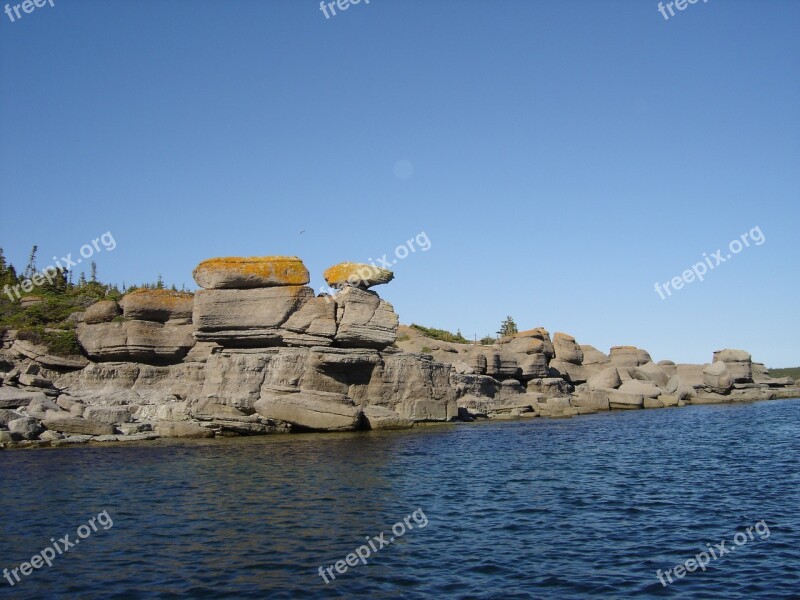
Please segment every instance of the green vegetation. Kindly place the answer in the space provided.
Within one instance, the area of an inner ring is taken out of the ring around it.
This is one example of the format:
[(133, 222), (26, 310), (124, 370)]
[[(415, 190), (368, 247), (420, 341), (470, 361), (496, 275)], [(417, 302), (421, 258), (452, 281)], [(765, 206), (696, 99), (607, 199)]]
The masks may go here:
[(422, 353), (430, 353), (433, 351), (427, 346), (423, 346), (421, 350)]
[(464, 338), (460, 331), (455, 334), (446, 330), (433, 328), (429, 328), (415, 324), (411, 324), (411, 327), (418, 331), (425, 336), (440, 341), (454, 343), (464, 343), (462, 344), (471, 343), (465, 338)]
[(800, 367), (795, 367), (793, 368), (785, 368), (769, 369), (769, 375), (775, 378), (790, 377), (796, 380), (800, 378)]
[(496, 342), (496, 338), (490, 334), (488, 334), (481, 339), (480, 338), (479, 343), (483, 345), (492, 345)]
[[(124, 284), (122, 292), (117, 286), (101, 283), (97, 278), (97, 268), (95, 262), (91, 264), (90, 278), (88, 282), (84, 273), (80, 273), (77, 283), (73, 283), (73, 273), (62, 269), (49, 273), (49, 279), (37, 276), (36, 255), (38, 248), (34, 245), (25, 269), (20, 275), (15, 267), (7, 261), (0, 247), (0, 336), (10, 329), (17, 330), (19, 339), (27, 340), (47, 347), (50, 353), (64, 356), (81, 354), (70, 315), (84, 310), (99, 300), (119, 300), (126, 291)], [(164, 289), (160, 274), (157, 283), (129, 287), (127, 292), (139, 287)], [(33, 285), (29, 279), (38, 279), (42, 285)]]
[(518, 329), (516, 324), (514, 320), (511, 316), (507, 316), (507, 318), (502, 322), (500, 330), (497, 333), (498, 337), (507, 337), (518, 333)]

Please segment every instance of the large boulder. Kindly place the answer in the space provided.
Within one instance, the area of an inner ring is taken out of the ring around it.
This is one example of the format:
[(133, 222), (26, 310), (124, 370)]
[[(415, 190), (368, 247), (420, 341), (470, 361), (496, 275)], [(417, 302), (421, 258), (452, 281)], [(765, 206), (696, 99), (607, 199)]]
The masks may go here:
[(579, 345), (583, 353), (583, 359), (582, 364), (587, 366), (590, 365), (601, 365), (610, 364), (609, 356), (590, 345)]
[(631, 346), (613, 346), (610, 351), (609, 357), (612, 363), (619, 368), (627, 369), (645, 364), (652, 361), (648, 351)]
[(163, 289), (149, 289), (141, 288), (127, 294), (120, 300), (120, 306), (126, 319), (164, 323), (173, 319), (189, 320), (192, 316), (194, 295), (189, 292), (180, 292)]
[(99, 301), (88, 307), (84, 314), (83, 322), (90, 324), (109, 322), (121, 314), (121, 310), (116, 301), (110, 300)]
[(587, 380), (587, 383), (589, 390), (594, 391), (602, 389), (614, 389), (619, 387), (622, 383), (617, 369), (613, 364), (609, 364), (608, 366), (590, 376)]
[(664, 368), (656, 364), (651, 361), (639, 366), (630, 368), (629, 372), (633, 379), (651, 382), (663, 388), (667, 383), (669, 379), (669, 376)]
[(282, 344), (285, 332), (282, 327), (303, 305), (314, 297), (313, 290), (306, 286), (281, 286), (249, 289), (216, 289), (200, 290), (196, 293), (194, 305), (193, 321), (197, 329), (195, 335), (198, 341), (211, 341), (227, 347), (264, 347)]
[(725, 349), (713, 352), (713, 363), (720, 362), (724, 363), (731, 378), (732, 382), (745, 383), (753, 382), (752, 362), (750, 353), (743, 350)]
[(163, 421), (156, 424), (155, 431), (156, 435), (163, 437), (180, 438), (211, 438), (215, 437), (214, 431), (194, 423), (179, 421), (175, 422), (167, 421)]
[(302, 430), (331, 431), (346, 431), (358, 429), (361, 424), (362, 410), (343, 394), (312, 391), (298, 391), (263, 390), (261, 397), (255, 404), (255, 410), (263, 417), (289, 423), (295, 428)]
[(60, 418), (58, 419), (47, 419), (42, 424), (48, 429), (62, 433), (80, 434), (96, 436), (101, 435), (111, 435), (115, 433), (114, 425), (87, 420), (80, 418)]
[(195, 344), (193, 324), (176, 324), (172, 322), (163, 323), (154, 321), (129, 320), (120, 322), (107, 322), (94, 324), (80, 323), (77, 328), (77, 336), (79, 344), (90, 359), (100, 362), (115, 361), (125, 361), (162, 364), (179, 362)]
[(555, 352), (555, 358), (562, 361), (578, 365), (582, 364), (584, 356), (582, 350), (575, 340), (574, 336), (559, 332), (555, 332), (553, 339), (553, 344)]
[(560, 377), (568, 381), (574, 385), (586, 382), (589, 376), (587, 369), (581, 365), (555, 358), (549, 362), (549, 371), (550, 377)]
[(262, 257), (230, 257), (209, 259), (202, 262), (193, 270), (193, 277), (199, 286), (208, 290), (262, 288), (277, 286), (305, 286), (310, 280), (308, 271), (299, 257), (281, 256), (264, 256)]
[(383, 429), (405, 429), (413, 427), (414, 422), (410, 419), (404, 418), (397, 412), (381, 406), (371, 405), (367, 405), (363, 410), (365, 419), (369, 428), (374, 430)]
[(521, 352), (526, 354), (541, 353), (546, 355), (548, 360), (553, 358), (555, 354), (554, 346), (548, 331), (541, 327), (539, 328), (522, 331), (515, 334), (509, 338), (505, 338), (502, 342), (507, 348), (515, 352)]
[(374, 292), (353, 287), (346, 287), (335, 297), (337, 330), (334, 339), (336, 345), (346, 347), (360, 347), (382, 349), (394, 343), (396, 339), (399, 320), (391, 304), (383, 300)]
[(26, 407), (34, 400), (46, 401), (47, 397), (43, 392), (27, 392), (14, 387), (4, 386), (0, 388), (0, 408), (7, 409)]
[(293, 346), (322, 346), (331, 344), (337, 330), (336, 315), (336, 307), (329, 297), (321, 297), (311, 298), (289, 317), (282, 327), (283, 331), (282, 335), (284, 343)]
[(610, 406), (608, 390), (600, 389), (585, 390), (572, 396), (570, 400), (572, 406), (576, 407), (587, 408), (604, 411), (610, 410)]
[(395, 276), (392, 271), (369, 264), (361, 263), (343, 262), (329, 268), (324, 271), (323, 275), (328, 285), (334, 288), (342, 288), (346, 286), (357, 287), (363, 289), (367, 289), (376, 285), (389, 283)]
[(524, 381), (528, 381), (532, 379), (547, 377), (549, 373), (547, 358), (545, 354), (527, 354), (519, 358), (520, 378)]
[(7, 426), (11, 434), (27, 440), (35, 439), (44, 429), (38, 420), (32, 417), (22, 417), (9, 421)]
[(641, 381), (633, 379), (623, 382), (619, 388), (620, 392), (633, 395), (639, 395), (645, 398), (655, 398), (664, 393), (664, 390), (650, 382)]
[(722, 361), (718, 361), (704, 368), (703, 372), (704, 382), (704, 386), (713, 393), (722, 394), (728, 393), (733, 383), (733, 379), (727, 367), (726, 363)]

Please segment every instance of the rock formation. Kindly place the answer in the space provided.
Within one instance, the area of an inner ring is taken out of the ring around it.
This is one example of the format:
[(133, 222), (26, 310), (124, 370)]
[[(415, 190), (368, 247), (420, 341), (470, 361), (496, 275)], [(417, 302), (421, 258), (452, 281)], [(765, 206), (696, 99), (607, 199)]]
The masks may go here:
[(126, 294), (120, 301), (99, 301), (77, 317), (76, 332), (84, 357), (57, 357), (7, 331), (0, 350), (0, 445), (58, 445), (96, 441), (146, 440), (158, 437), (207, 437), (305, 431), (338, 431), (405, 428), (421, 421), (566, 417), (599, 411), (640, 409), (799, 396), (800, 391), (791, 379), (772, 379), (766, 369), (742, 350), (719, 350), (707, 365), (683, 365), (665, 361), (655, 364), (647, 351), (630, 346), (613, 346), (608, 355), (588, 345), (579, 345), (573, 336), (536, 327), (488, 345), (445, 343), (424, 336), (414, 328), (400, 327), (393, 307), (370, 288), (393, 280), (392, 272), (361, 263), (341, 263), (325, 270), (325, 279), (337, 293), (314, 296), (306, 267), (298, 257), (222, 257), (201, 262), (193, 272), (200, 289), (196, 294), (145, 289)]

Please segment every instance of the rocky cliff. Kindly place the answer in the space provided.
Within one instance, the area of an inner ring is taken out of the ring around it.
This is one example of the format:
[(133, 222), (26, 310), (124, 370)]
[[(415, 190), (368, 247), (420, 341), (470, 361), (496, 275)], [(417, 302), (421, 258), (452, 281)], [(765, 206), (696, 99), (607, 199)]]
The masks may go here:
[(336, 294), (315, 296), (309, 284), (309, 272), (298, 257), (219, 258), (201, 262), (192, 274), (201, 288), (196, 294), (144, 289), (127, 294), (118, 302), (101, 300), (77, 318), (77, 335), (85, 357), (49, 357), (43, 349), (6, 332), (0, 356), (0, 444), (14, 446), (59, 445), (92, 441), (144, 440), (159, 437), (207, 437), (301, 431), (335, 431), (410, 427), (416, 422), (528, 417), (563, 417), (605, 410), (652, 408), (800, 396), (794, 380), (770, 378), (765, 368), (741, 350), (720, 350), (708, 365), (677, 365), (666, 360), (655, 365), (647, 351), (629, 346), (613, 347), (607, 355), (560, 332), (552, 336), (543, 328), (524, 331), (490, 346), (438, 342), (400, 325), (393, 307), (370, 288), (391, 281), (393, 273), (364, 264), (343, 263), (326, 270), (325, 278)]

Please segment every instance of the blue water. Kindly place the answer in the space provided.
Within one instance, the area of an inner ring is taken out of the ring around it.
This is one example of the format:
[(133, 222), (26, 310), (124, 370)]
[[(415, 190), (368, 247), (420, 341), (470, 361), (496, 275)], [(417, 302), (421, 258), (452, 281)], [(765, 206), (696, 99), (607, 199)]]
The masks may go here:
[[(545, 420), (424, 427), (409, 431), (289, 436), (27, 451), (0, 451), (0, 569), (13, 568), (67, 533), (73, 541), (78, 527), (105, 510), (114, 524), (93, 532), (76, 546), (11, 587), (1, 579), (0, 598), (646, 598), (800, 598), (800, 400), (761, 403), (608, 413), (566, 420)], [(725, 540), (763, 520), (770, 537), (754, 539), (665, 588), (656, 577), (656, 569), (666, 570)], [(348, 571), (326, 585), (317, 570), (332, 565), (381, 532), (388, 541), (393, 525), (420, 508), (410, 530)]]

